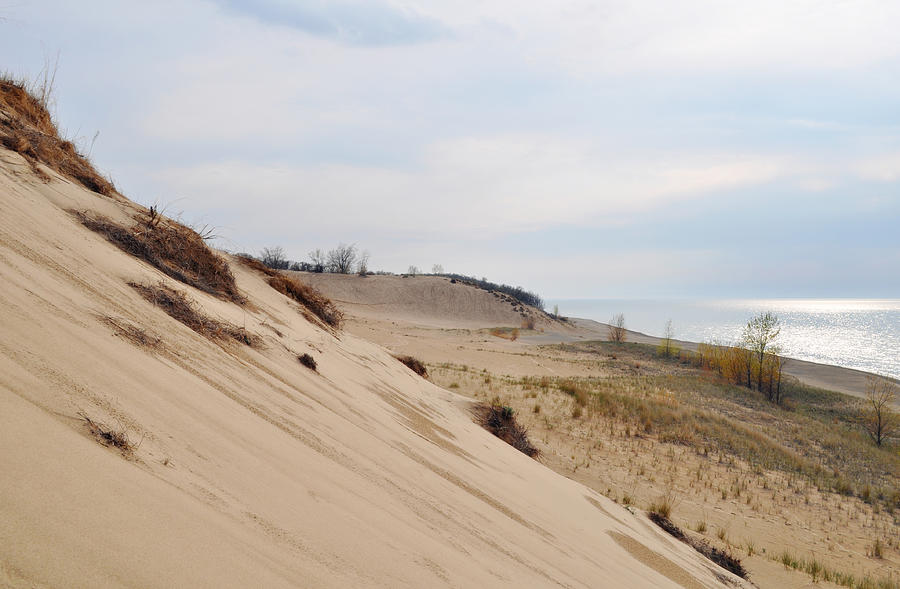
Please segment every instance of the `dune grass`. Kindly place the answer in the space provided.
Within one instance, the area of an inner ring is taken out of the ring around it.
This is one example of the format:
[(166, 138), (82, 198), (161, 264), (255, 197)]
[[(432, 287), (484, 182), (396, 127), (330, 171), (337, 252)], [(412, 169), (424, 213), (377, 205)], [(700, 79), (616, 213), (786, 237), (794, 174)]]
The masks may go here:
[(282, 294), (296, 301), (325, 324), (336, 329), (340, 328), (343, 321), (343, 313), (331, 300), (318, 290), (295, 279), (270, 268), (254, 258), (242, 255), (237, 257), (243, 264), (260, 272), (267, 276), (267, 281), (270, 286)]
[(647, 515), (655, 524), (675, 538), (689, 545), (712, 561), (738, 576), (746, 579), (749, 575), (742, 562), (729, 551), (714, 547), (706, 539), (698, 539), (687, 535), (670, 520), (668, 514), (662, 513), (658, 510), (651, 510)]
[(811, 580), (816, 584), (820, 581), (829, 582), (839, 586), (855, 589), (900, 589), (900, 582), (890, 577), (875, 578), (869, 575), (859, 577), (851, 573), (836, 570), (827, 566), (814, 557), (807, 558), (799, 557), (786, 549), (772, 559), (782, 564), (787, 569), (793, 569), (810, 575)]
[(79, 152), (71, 141), (62, 139), (47, 107), (48, 96), (44, 93), (43, 100), (30, 90), (26, 82), (0, 75), (0, 145), (18, 153), (26, 159), (39, 177), (48, 179), (37, 164), (42, 164), (76, 181), (89, 190), (109, 197), (117, 193), (111, 181), (99, 174), (87, 158)]
[(404, 355), (400, 356), (395, 356), (396, 359), (420, 376), (424, 378), (428, 377), (427, 367), (423, 362), (416, 358), (408, 355)]
[(226, 261), (209, 247), (198, 233), (179, 223), (161, 218), (151, 209), (146, 219), (129, 227), (124, 227), (105, 218), (90, 215), (77, 211), (73, 212), (84, 226), (98, 233), (125, 252), (143, 260), (172, 278), (212, 295), (241, 304), (245, 303), (245, 298), (238, 291), (234, 277)]
[[(896, 489), (900, 455), (894, 447), (879, 448), (870, 442), (861, 427), (863, 407), (858, 399), (793, 382), (786, 384), (785, 403), (781, 406), (769, 403), (761, 393), (732, 385), (710, 373), (686, 366), (681, 361), (655, 359), (654, 347), (640, 344), (590, 343), (558, 346), (564, 350), (594, 354), (607, 360), (617, 356), (609, 366), (620, 373), (604, 378), (571, 379), (548, 379), (547, 384), (572, 397), (590, 412), (628, 422), (636, 433), (656, 436), (660, 441), (687, 446), (705, 453), (727, 453), (763, 469), (777, 470), (802, 476), (821, 489), (862, 498), (868, 502), (879, 502), (889, 510), (900, 509), (900, 489)], [(525, 378), (520, 384), (534, 384)]]
[(244, 329), (223, 321), (216, 320), (201, 313), (193, 302), (183, 293), (169, 287), (162, 283), (155, 285), (145, 285), (132, 282), (128, 285), (135, 289), (144, 299), (165, 311), (168, 315), (182, 323), (197, 333), (211, 340), (220, 341), (230, 339), (251, 347), (258, 346), (261, 342), (260, 338)]
[(527, 429), (516, 421), (514, 410), (510, 407), (500, 404), (499, 400), (495, 400), (490, 403), (476, 405), (473, 411), (478, 423), (493, 434), (529, 457), (536, 458), (540, 455), (539, 449), (530, 442)]

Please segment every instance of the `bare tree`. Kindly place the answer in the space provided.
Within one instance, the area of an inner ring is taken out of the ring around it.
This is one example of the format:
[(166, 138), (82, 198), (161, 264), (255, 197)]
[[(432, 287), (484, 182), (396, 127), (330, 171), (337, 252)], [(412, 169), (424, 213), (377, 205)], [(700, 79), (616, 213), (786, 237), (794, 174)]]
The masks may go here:
[[(775, 341), (780, 333), (779, 319), (774, 313), (766, 312), (758, 315), (750, 320), (744, 328), (742, 339), (743, 346), (750, 351), (755, 358), (757, 367), (757, 389), (762, 392), (766, 354), (777, 355), (780, 351)], [(770, 392), (769, 400), (776, 400)]]
[(309, 252), (308, 256), (311, 262), (313, 272), (320, 273), (325, 271), (327, 261), (326, 254), (320, 249), (316, 249)]
[(410, 265), (407, 271), (407, 274), (413, 277), (414, 277), (420, 273), (418, 267), (414, 265)]
[(368, 263), (370, 256), (368, 251), (364, 250), (359, 254), (357, 262), (357, 271), (360, 276), (366, 276), (368, 273)]
[(658, 354), (664, 357), (668, 358), (678, 353), (672, 342), (674, 336), (674, 332), (671, 319), (669, 319), (665, 325), (663, 337), (658, 347)]
[(608, 332), (610, 341), (621, 343), (626, 341), (627, 335), (627, 331), (625, 327), (625, 321), (624, 314), (618, 313), (611, 318), (608, 327)]
[(436, 275), (444, 273), (444, 269), (442, 265), (440, 264), (434, 264), (432, 268), (432, 274), (436, 274)]
[(890, 380), (874, 375), (867, 377), (866, 395), (865, 395), (867, 410), (864, 426), (867, 432), (877, 446), (882, 446), (883, 442), (894, 434), (900, 427), (900, 421), (897, 414), (892, 411), (891, 406), (895, 402), (897, 394), (897, 384)]
[(267, 247), (262, 250), (260, 257), (260, 261), (269, 268), (276, 269), (288, 269), (289, 263), (281, 246), (271, 247), (272, 248)]
[(327, 255), (327, 267), (330, 272), (345, 274), (352, 272), (355, 266), (358, 255), (357, 249), (355, 244), (347, 245), (340, 242), (337, 247), (329, 251)]

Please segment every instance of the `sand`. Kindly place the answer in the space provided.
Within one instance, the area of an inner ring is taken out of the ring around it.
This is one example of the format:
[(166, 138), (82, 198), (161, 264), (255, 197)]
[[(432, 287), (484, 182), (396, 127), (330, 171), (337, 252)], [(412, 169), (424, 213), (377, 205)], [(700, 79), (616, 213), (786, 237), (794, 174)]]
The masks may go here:
[[(642, 512), (628, 509), (512, 449), (471, 422), (470, 401), (414, 375), (381, 346), (346, 331), (335, 333), (309, 322), (294, 303), (270, 288), (258, 273), (237, 263), (230, 264), (248, 304), (241, 307), (187, 287), (123, 252), (79, 224), (70, 211), (90, 211), (125, 223), (141, 212), (137, 206), (91, 193), (47, 170), (51, 182), (40, 181), (18, 155), (0, 149), (0, 507), (0, 585), (18, 587), (694, 587), (749, 586), (657, 529)], [(205, 339), (150, 304), (126, 283), (163, 284), (186, 293), (204, 314), (242, 327), (262, 341), (258, 347)], [(100, 443), (88, 428), (84, 417), (127, 435), (135, 449), (125, 453)], [(304, 352), (316, 357), (319, 372), (310, 371), (296, 360)]]

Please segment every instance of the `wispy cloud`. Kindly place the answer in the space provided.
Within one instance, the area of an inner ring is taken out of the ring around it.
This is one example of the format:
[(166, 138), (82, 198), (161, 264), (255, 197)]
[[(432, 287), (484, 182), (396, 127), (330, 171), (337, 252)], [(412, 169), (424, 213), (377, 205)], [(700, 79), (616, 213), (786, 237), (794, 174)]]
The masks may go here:
[(424, 16), (407, 7), (400, 7), (376, 0), (216, 0), (221, 6), (234, 13), (250, 17), (270, 25), (293, 28), (314, 35), (329, 38), (342, 43), (376, 46), (412, 44), (436, 40), (449, 35), (450, 31), (437, 20)]
[(855, 169), (862, 178), (869, 180), (873, 180), (883, 182), (896, 182), (900, 181), (900, 152), (871, 157), (860, 161), (855, 164)]
[(564, 225), (601, 226), (634, 223), (633, 217), (656, 207), (699, 199), (715, 192), (770, 182), (788, 169), (785, 162), (760, 156), (732, 155), (675, 157), (649, 160), (615, 158), (591, 152), (590, 145), (546, 136), (491, 136), (442, 142), (427, 147), (415, 166), (403, 168), (338, 165), (250, 165), (236, 161), (173, 168), (160, 173), (169, 190), (180, 189), (209, 206), (252, 210), (262, 201), (278, 207), (285, 222), (299, 216), (315, 219), (317, 224), (348, 232), (365, 232), (372, 226), (389, 228), (391, 232), (407, 235), (457, 236), (469, 239), (527, 231), (544, 230)]

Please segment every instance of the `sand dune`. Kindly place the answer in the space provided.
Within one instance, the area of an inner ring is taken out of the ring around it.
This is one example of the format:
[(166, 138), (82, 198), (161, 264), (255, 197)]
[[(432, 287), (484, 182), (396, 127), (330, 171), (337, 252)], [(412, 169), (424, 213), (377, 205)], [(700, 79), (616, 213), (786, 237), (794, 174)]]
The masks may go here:
[[(364, 278), (352, 275), (319, 274), (297, 273), (336, 300), (356, 317), (388, 321), (400, 320), (422, 326), (477, 329), (499, 326), (519, 327), (523, 318), (510, 310), (509, 304), (480, 289), (464, 284), (450, 284), (449, 279), (429, 276), (410, 278), (395, 276), (372, 276)], [(785, 373), (813, 386), (860, 397), (864, 397), (868, 372), (790, 358), (786, 362), (784, 368)], [(540, 333), (522, 334), (522, 341), (534, 344), (543, 344), (604, 339), (608, 337), (606, 324), (583, 318), (572, 318), (569, 324), (549, 320), (544, 316), (537, 315)], [(661, 339), (628, 329), (628, 341), (657, 345)], [(696, 350), (698, 343), (678, 340), (676, 344), (683, 349)]]
[[(640, 512), (628, 510), (512, 449), (472, 423), (467, 401), (416, 376), (379, 346), (345, 332), (333, 332), (309, 322), (297, 304), (270, 288), (258, 272), (232, 261), (231, 266), (247, 304), (239, 305), (188, 287), (122, 251), (79, 223), (71, 211), (85, 211), (129, 224), (144, 212), (137, 205), (89, 192), (46, 169), (50, 182), (39, 180), (19, 155), (0, 149), (0, 465), (0, 585), (18, 587), (704, 587), (748, 585), (660, 531)], [(238, 327), (260, 340), (256, 346), (204, 338), (146, 301), (128, 282), (165, 286), (183, 292), (203, 314)], [(128, 436), (135, 449), (125, 452), (99, 443), (84, 418)], [(317, 373), (296, 361), (305, 352), (317, 359)]]
[(367, 276), (297, 272), (292, 274), (321, 290), (356, 316), (365, 317), (413, 321), (418, 324), (439, 327), (460, 328), (500, 326), (519, 327), (527, 314), (542, 326), (559, 323), (550, 321), (547, 315), (525, 306), (500, 293), (492, 293), (465, 283), (438, 276), (415, 276), (371, 275)]

